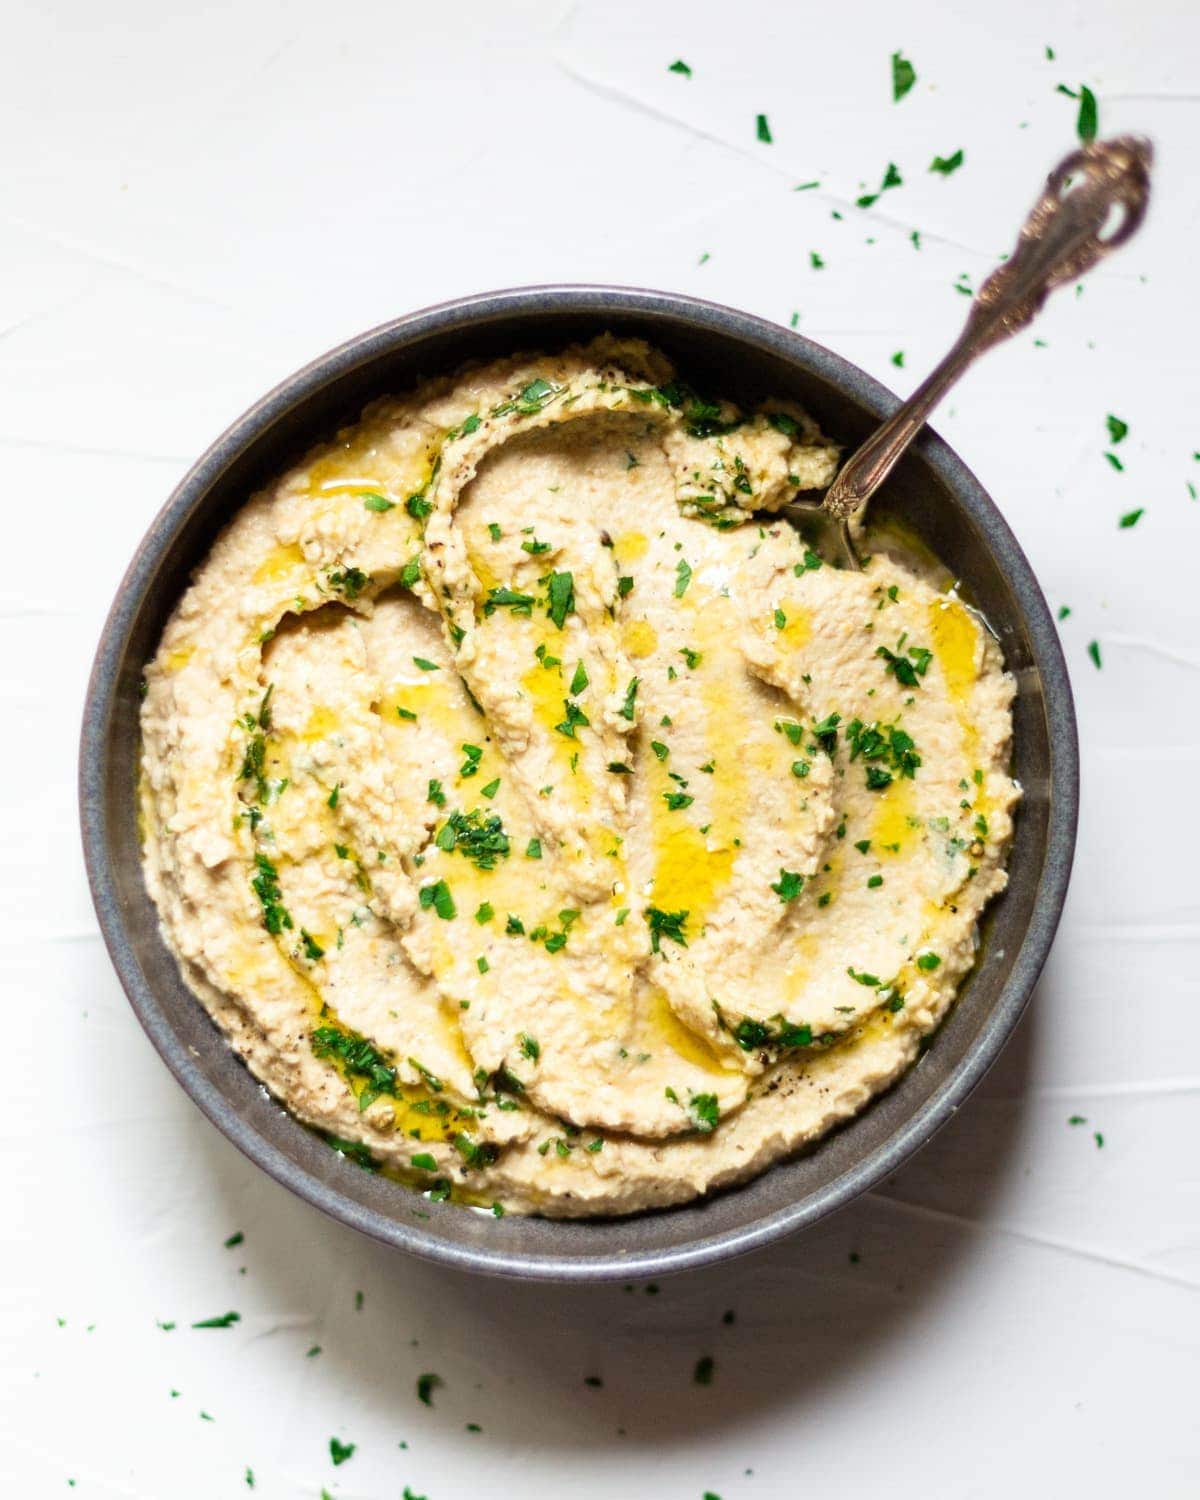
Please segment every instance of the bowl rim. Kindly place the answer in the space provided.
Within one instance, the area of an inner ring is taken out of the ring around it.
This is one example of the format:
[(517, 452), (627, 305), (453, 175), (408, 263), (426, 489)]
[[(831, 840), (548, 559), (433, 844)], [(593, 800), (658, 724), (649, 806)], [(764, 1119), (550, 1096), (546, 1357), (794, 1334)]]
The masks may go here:
[(653, 313), (683, 320), (699, 331), (719, 332), (803, 368), (883, 420), (900, 399), (859, 367), (797, 332), (741, 310), (681, 293), (610, 284), (548, 283), (477, 293), (433, 304), (377, 325), (320, 354), (273, 387), (226, 428), (187, 470), (150, 523), (119, 584), (96, 648), (83, 707), (78, 766), (78, 792), (83, 849), (90, 891), (109, 956), (138, 1021), (172, 1074), (205, 1116), (249, 1159), (312, 1206), (376, 1240), (452, 1268), (493, 1275), (573, 1283), (662, 1276), (742, 1255), (809, 1226), (879, 1183), (922, 1147), (960, 1107), (993, 1064), (1023, 1013), (1049, 952), (1064, 904), (1074, 851), (1079, 799), (1078, 746), (1073, 697), (1059, 636), (1032, 567), (994, 502), (950, 445), (928, 426), (921, 436), (921, 456), (975, 523), (1017, 602), (1042, 682), (1050, 757), (1048, 817), (1037, 898), (1009, 975), (958, 1066), (890, 1136), (823, 1187), (748, 1224), (651, 1251), (590, 1257), (526, 1254), (450, 1242), (416, 1224), (402, 1222), (344, 1196), (335, 1183), (314, 1177), (258, 1131), (207, 1076), (176, 1033), (142, 971), (127, 934), (109, 846), (104, 788), (109, 734), (125, 643), (151, 583), (178, 530), (230, 462), (284, 414), (364, 362), (424, 338), (499, 316), (563, 312), (597, 319)]

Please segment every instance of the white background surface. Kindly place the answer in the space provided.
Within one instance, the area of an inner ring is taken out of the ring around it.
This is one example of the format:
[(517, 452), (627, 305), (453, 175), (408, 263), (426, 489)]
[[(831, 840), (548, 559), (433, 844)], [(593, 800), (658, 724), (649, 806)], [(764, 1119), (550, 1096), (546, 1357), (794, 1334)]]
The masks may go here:
[[(1196, 1495), (1200, 1490), (1197, 1105), (1200, 502), (1196, 265), (1200, 186), (1195, 78), (1200, 12), (1184, 0), (945, 5), (479, 2), (15, 3), (5, 11), (0, 108), (0, 426), (7, 556), (0, 585), (3, 697), (0, 926), (5, 978), (0, 1291), (0, 1494), (19, 1497), (240, 1496), (289, 1497), (512, 1496), (754, 1500), (812, 1496)], [(99, 942), (77, 851), (73, 779), (78, 710), (94, 641), (128, 554), (188, 462), (263, 389), (330, 344), (407, 309), (487, 287), (554, 279), (659, 285), (726, 301), (800, 328), (906, 392), (952, 337), (967, 307), (954, 280), (979, 281), (1010, 241), (1046, 169), (1073, 143), (1075, 105), (1054, 87), (1087, 81), (1099, 96), (1102, 133), (1145, 129), (1160, 147), (1154, 218), (1137, 242), (978, 370), (937, 421), (1008, 513), (1057, 609), (1078, 697), (1085, 793), (1076, 879), (1053, 959), (1019, 1035), (962, 1116), (893, 1181), (806, 1236), (729, 1267), (632, 1290), (524, 1287), (470, 1280), (384, 1253), (293, 1200), (237, 1155), (183, 1097), (138, 1031)], [(908, 98), (892, 103), (888, 54), (902, 47), (920, 76)], [(892, 160), (905, 178), (869, 212), (852, 206)], [(1104, 460), (1108, 412), (1130, 423), (1119, 474)], [(444, 1379), (430, 1410), (416, 1400), (415, 1379), (430, 1370)], [(961, 146), (966, 165), (947, 179), (925, 168)], [(226, 1332), (189, 1326), (231, 1308), (242, 1320)], [(358, 1445), (348, 1463), (331, 1465), (330, 1436)], [(712, 1386), (692, 1382), (696, 1358), (715, 1356)], [(756, 113), (769, 115), (774, 144), (755, 141)]]

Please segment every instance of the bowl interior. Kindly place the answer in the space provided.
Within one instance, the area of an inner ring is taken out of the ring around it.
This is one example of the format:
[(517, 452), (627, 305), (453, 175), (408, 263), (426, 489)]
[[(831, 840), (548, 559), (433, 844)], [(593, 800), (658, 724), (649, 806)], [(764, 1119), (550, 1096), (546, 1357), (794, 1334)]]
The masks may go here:
[(745, 1250), (819, 1217), (893, 1170), (949, 1116), (983, 1074), (1018, 1019), (1047, 952), (1063, 899), (1073, 843), (1077, 777), (1071, 698), (1054, 627), (1022, 552), (977, 482), (941, 440), (927, 432), (906, 457), (887, 486), (886, 507), (904, 519), (964, 583), (996, 633), (1016, 682), (1014, 771), (1024, 790), (1010, 862), (1011, 888), (992, 908), (979, 964), (951, 1014), (918, 1065), (858, 1119), (747, 1185), (690, 1206), (622, 1220), (569, 1223), (487, 1215), (453, 1205), (431, 1203), (342, 1159), (280, 1108), (234, 1056), (184, 983), (159, 934), (157, 916), (143, 884), (135, 813), (139, 680), (172, 608), (220, 527), (253, 491), (358, 414), (367, 401), (473, 359), (566, 343), (606, 330), (645, 337), (665, 351), (694, 385), (749, 405), (769, 395), (794, 397), (849, 450), (898, 403), (884, 388), (834, 355), (790, 332), (734, 311), (663, 294), (561, 287), (503, 293), (436, 308), (374, 331), (315, 362), (268, 396), (217, 442), (183, 481), (146, 537), (123, 583), (101, 642), (85, 712), (80, 777), (85, 849), (97, 910), (120, 977), (152, 1042), (205, 1113), (257, 1163), (321, 1208), (384, 1241), (470, 1269), (566, 1279), (658, 1274)]

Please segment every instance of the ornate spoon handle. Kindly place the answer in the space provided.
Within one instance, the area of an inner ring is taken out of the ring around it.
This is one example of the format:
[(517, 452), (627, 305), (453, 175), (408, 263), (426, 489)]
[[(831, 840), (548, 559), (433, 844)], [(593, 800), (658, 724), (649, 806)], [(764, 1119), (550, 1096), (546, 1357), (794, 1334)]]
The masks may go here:
[[(981, 353), (1030, 323), (1054, 287), (1077, 279), (1137, 230), (1147, 209), (1152, 145), (1141, 137), (1125, 136), (1087, 144), (1065, 158), (1048, 177), (1044, 190), (1022, 228), (1013, 254), (988, 277), (975, 297), (962, 332), (942, 361), (885, 423), (847, 460), (823, 500), (824, 507), (837, 521), (845, 521), (864, 504), (885, 479), (938, 402)], [(1115, 209), (1121, 214), (1110, 232), (1104, 233)]]

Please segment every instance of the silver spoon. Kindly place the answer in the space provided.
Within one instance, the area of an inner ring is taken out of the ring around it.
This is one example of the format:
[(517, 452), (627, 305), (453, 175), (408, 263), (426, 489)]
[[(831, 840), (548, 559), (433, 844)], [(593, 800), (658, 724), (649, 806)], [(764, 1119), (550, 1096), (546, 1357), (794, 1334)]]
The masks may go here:
[[(1148, 201), (1153, 145), (1142, 137), (1125, 136), (1086, 144), (1062, 160), (1048, 178), (1043, 191), (1022, 228), (1013, 254), (988, 277), (974, 298), (961, 334), (942, 360), (910, 396), (845, 463), (820, 503), (790, 502), (782, 507), (782, 514), (810, 526), (816, 522), (829, 559), (860, 570), (850, 525), (892, 470), (940, 400), (981, 353), (1030, 324), (1050, 291), (1063, 283), (1076, 281), (1109, 253), (1129, 239), (1143, 221)], [(1119, 216), (1107, 234), (1115, 210)]]

